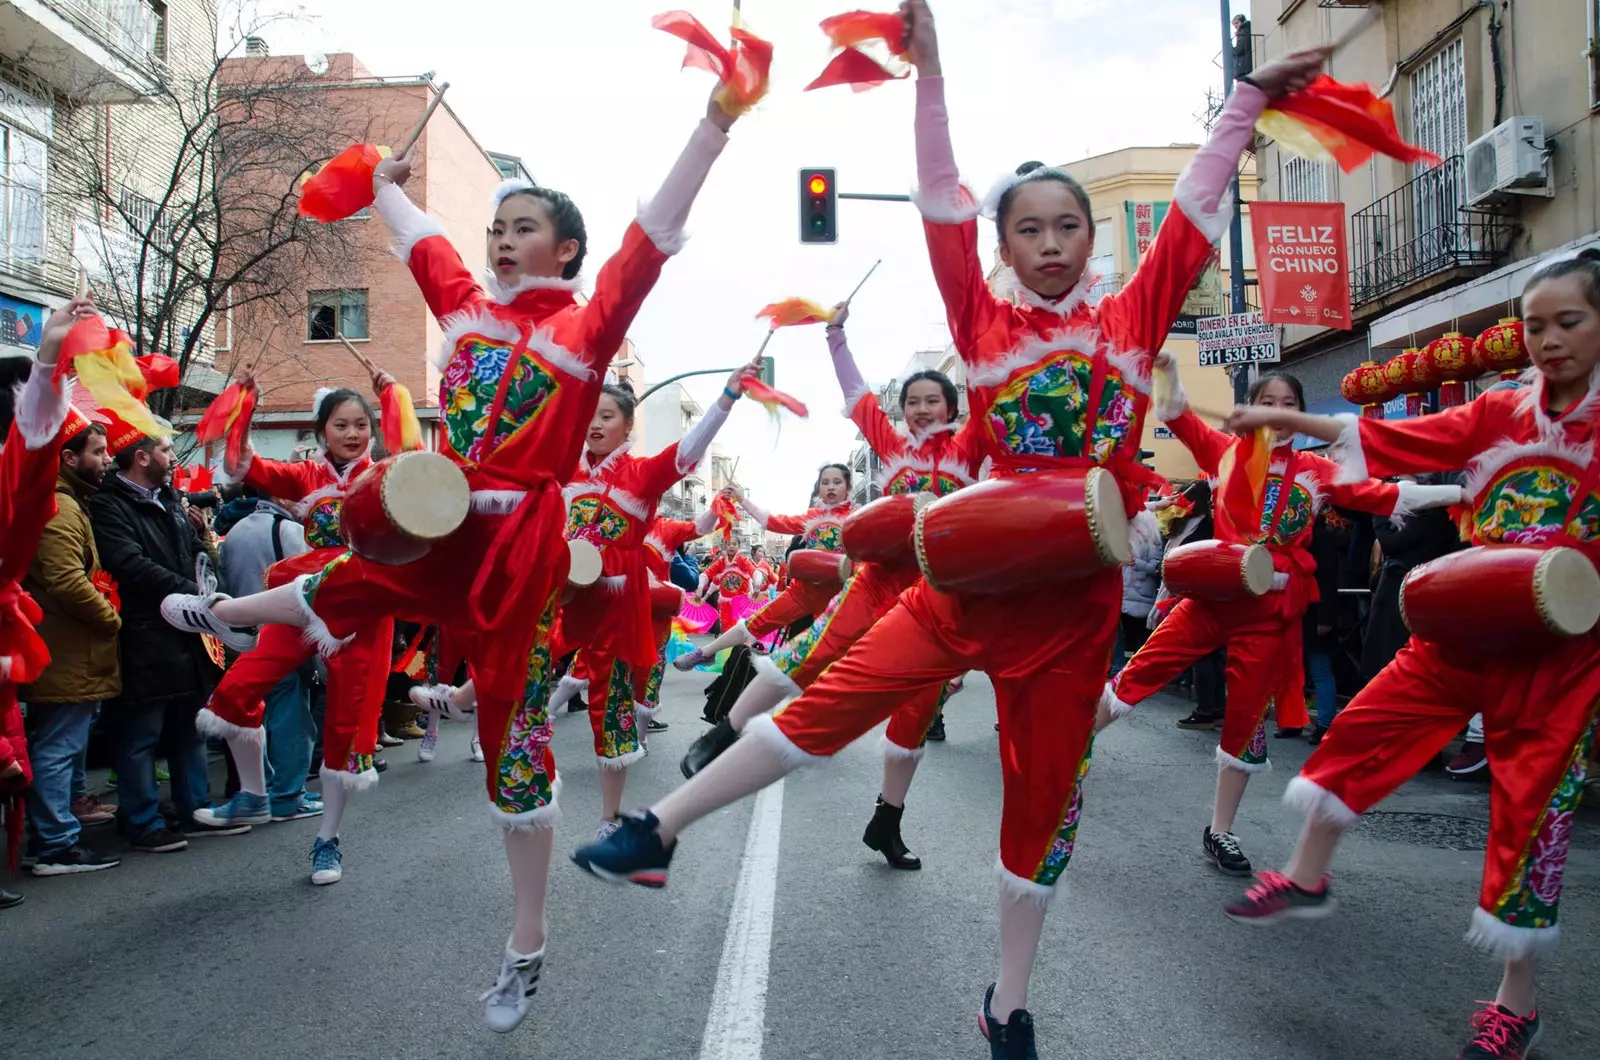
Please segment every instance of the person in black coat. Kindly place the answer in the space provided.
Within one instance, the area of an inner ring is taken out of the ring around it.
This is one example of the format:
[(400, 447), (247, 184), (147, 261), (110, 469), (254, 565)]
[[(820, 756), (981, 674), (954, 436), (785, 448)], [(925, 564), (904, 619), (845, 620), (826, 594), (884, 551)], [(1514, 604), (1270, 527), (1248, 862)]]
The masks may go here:
[[(178, 631), (161, 618), (160, 603), (168, 593), (197, 594), (196, 557), (203, 552), (197, 528), (181, 498), (170, 484), (175, 458), (170, 440), (144, 438), (115, 454), (116, 468), (89, 502), (90, 517), (103, 568), (116, 580), (121, 600), (122, 629), (118, 639), (124, 691), (109, 709), (117, 721), (116, 767), (118, 776), (119, 817), (136, 850), (166, 852), (184, 849), (186, 833), (248, 831), (248, 826), (213, 830), (194, 821), (193, 811), (208, 804), (209, 785), (204, 741), (195, 730), (194, 719), (214, 687), (216, 671), (198, 634)], [(154, 761), (159, 751), (167, 756), (177, 821), (163, 821), (159, 809)]]
[[(1459, 531), (1446, 509), (1434, 509), (1414, 513), (1399, 527), (1385, 518), (1373, 517), (1373, 528), (1382, 553), (1382, 561), (1375, 580), (1361, 665), (1362, 681), (1369, 681), (1392, 660), (1411, 635), (1399, 610), (1400, 587), (1405, 577), (1414, 567), (1462, 548)], [(1436, 476), (1440, 482), (1460, 483), (1461, 476)]]

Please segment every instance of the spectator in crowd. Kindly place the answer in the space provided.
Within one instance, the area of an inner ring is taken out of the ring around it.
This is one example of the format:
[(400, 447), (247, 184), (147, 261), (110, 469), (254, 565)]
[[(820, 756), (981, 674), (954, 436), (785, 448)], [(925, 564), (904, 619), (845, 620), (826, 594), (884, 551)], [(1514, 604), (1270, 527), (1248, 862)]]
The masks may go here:
[(1142, 513), (1132, 522), (1132, 560), (1122, 569), (1123, 589), (1121, 616), (1111, 673), (1119, 673), (1127, 658), (1141, 647), (1150, 632), (1148, 621), (1160, 590), (1163, 552), (1159, 529), (1152, 515)]
[[(304, 789), (311, 762), (316, 733), (309, 702), (309, 683), (298, 669), (284, 677), (265, 697), (265, 769), (269, 810), (272, 821), (287, 821), (321, 815), (322, 800)], [(261, 496), (257, 490), (246, 486), (243, 498), (254, 502), (254, 511), (239, 518), (236, 508), (229, 513), (233, 518), (220, 549), (222, 590), (232, 596), (245, 596), (260, 591), (266, 583), (266, 572), (275, 562), (310, 551), (301, 522), (278, 502)]]
[[(1195, 664), (1191, 669), (1196, 708), (1177, 722), (1178, 727), (1193, 730), (1219, 729), (1223, 722), (1226, 698), (1226, 648), (1220, 648)], [(1211, 510), (1211, 487), (1203, 480), (1196, 480), (1182, 491), (1179, 502), (1162, 514), (1176, 513), (1169, 523), (1166, 551), (1187, 543), (1205, 540), (1215, 536)], [(1163, 585), (1158, 594), (1157, 605), (1151, 612), (1148, 628), (1153, 629), (1174, 601)]]
[(699, 586), (700, 566), (694, 555), (690, 551), (687, 544), (679, 546), (672, 560), (669, 573), (671, 582), (688, 593), (693, 594)]
[[(215, 671), (198, 634), (177, 631), (160, 616), (160, 602), (169, 593), (198, 593), (196, 557), (203, 553), (199, 531), (170, 482), (175, 460), (171, 440), (141, 438), (115, 453), (116, 471), (90, 500), (91, 520), (102, 563), (119, 585), (123, 622), (119, 642), (123, 689), (121, 699), (111, 707), (120, 721), (116, 753), (121, 823), (135, 850), (156, 853), (184, 850), (191, 835), (245, 833), (248, 825), (212, 829), (194, 820), (193, 811), (208, 804), (209, 783), (205, 745), (193, 723), (213, 684)], [(164, 821), (160, 811), (155, 769), (158, 747), (166, 750), (176, 821)]]
[(42, 534), (38, 550), (23, 584), (45, 614), (38, 628), (52, 659), (37, 681), (20, 689), (28, 708), (27, 727), (35, 778), (27, 798), (33, 833), (34, 876), (46, 876), (88, 872), (115, 867), (120, 861), (94, 853), (80, 841), (82, 825), (108, 822), (116, 808), (89, 796), (84, 785), (84, 767), (91, 727), (103, 703), (121, 690), (117, 642), (121, 621), (109, 595), (111, 588), (102, 569), (85, 506), (104, 479), (108, 462), (105, 427), (91, 423), (62, 445), (55, 498), (57, 510)]
[(1242, 14), (1233, 16), (1232, 23), (1234, 35), (1233, 51), (1234, 57), (1234, 78), (1250, 75), (1253, 70), (1253, 48), (1252, 27), (1248, 18)]
[(1305, 672), (1314, 690), (1315, 717), (1307, 741), (1319, 745), (1339, 709), (1338, 688), (1334, 661), (1339, 649), (1339, 635), (1342, 625), (1341, 575), (1349, 542), (1350, 519), (1329, 505), (1320, 513), (1313, 527), (1310, 552), (1317, 566), (1316, 578), (1319, 598), (1302, 616)]

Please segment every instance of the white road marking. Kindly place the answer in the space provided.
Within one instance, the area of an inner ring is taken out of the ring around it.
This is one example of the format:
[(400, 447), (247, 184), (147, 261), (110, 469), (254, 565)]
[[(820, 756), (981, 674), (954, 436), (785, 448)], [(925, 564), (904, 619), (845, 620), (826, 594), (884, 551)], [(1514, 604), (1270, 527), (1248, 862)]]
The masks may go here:
[(724, 945), (699, 1060), (761, 1060), (782, 813), (784, 781), (780, 780), (757, 794), (725, 938)]

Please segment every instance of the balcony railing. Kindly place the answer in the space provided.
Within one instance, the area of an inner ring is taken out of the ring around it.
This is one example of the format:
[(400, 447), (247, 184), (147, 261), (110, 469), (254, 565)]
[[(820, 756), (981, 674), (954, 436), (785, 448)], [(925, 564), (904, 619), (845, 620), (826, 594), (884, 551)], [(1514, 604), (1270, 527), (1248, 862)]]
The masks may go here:
[(160, 67), (161, 63), (158, 46), (162, 28), (160, 16), (147, 4), (138, 0), (44, 0), (47, 4), (87, 33), (127, 58), (148, 65)]
[(1351, 216), (1352, 300), (1357, 307), (1436, 275), (1458, 269), (1486, 268), (1504, 256), (1515, 230), (1513, 223), (1500, 215), (1465, 211), (1464, 157), (1455, 155)]
[(1120, 291), (1124, 283), (1124, 278), (1122, 274), (1108, 274), (1100, 277), (1094, 285), (1089, 289), (1088, 303), (1092, 305), (1096, 303), (1106, 296)]

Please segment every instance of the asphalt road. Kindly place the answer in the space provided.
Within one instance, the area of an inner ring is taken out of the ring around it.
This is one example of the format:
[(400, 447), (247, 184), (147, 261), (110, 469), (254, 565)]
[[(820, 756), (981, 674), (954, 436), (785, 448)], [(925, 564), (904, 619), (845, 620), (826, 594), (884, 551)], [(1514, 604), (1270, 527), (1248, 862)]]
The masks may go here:
[[(719, 812), (686, 834), (667, 891), (607, 887), (579, 873), (564, 857), (596, 824), (600, 797), (586, 723), (577, 715), (558, 718), (556, 748), (565, 782), (551, 901), (551, 942), (541, 989), (524, 1027), (504, 1038), (485, 1029), (476, 995), (492, 981), (509, 925), (510, 883), (497, 832), (483, 811), (482, 767), (466, 760), (467, 729), (447, 724), (437, 761), (417, 764), (413, 744), (388, 751), (391, 767), (375, 790), (357, 797), (344, 823), (345, 879), (319, 889), (307, 883), (314, 820), (265, 826), (244, 837), (197, 840), (180, 855), (135, 855), (107, 873), (11, 882), (29, 901), (0, 915), (0, 1056), (20, 1058), (504, 1058), (648, 1060), (933, 1060), (986, 1057), (974, 1015), (996, 965), (995, 856), (999, 798), (991, 690), (976, 675), (949, 709), (949, 742), (930, 749), (908, 803), (905, 834), (924, 871), (895, 874), (859, 842), (879, 780), (875, 736), (861, 741), (830, 765), (790, 777), (750, 847), (755, 872), (741, 872), (754, 803)], [(1433, 775), (1416, 779), (1346, 841), (1336, 868), (1341, 910), (1333, 919), (1262, 930), (1232, 924), (1219, 911), (1240, 885), (1213, 873), (1198, 853), (1214, 780), (1213, 736), (1174, 728), (1187, 703), (1164, 696), (1106, 734), (1097, 750), (1076, 854), (1049, 921), (1031, 995), (1042, 1057), (1421, 1060), (1454, 1056), (1476, 999), (1493, 995), (1498, 970), (1460, 941), (1477, 891), (1486, 808), (1483, 788)], [(1566, 872), (1562, 949), (1544, 972), (1545, 1060), (1600, 1056), (1599, 811), (1586, 809)], [(1298, 741), (1274, 741), (1277, 770), (1253, 783), (1236, 831), (1258, 866), (1276, 866), (1288, 853), (1300, 821), (1277, 800), (1308, 748)], [(678, 781), (677, 760), (697, 731), (705, 675), (669, 675), (663, 718), (673, 724), (630, 778), (629, 803), (644, 803)], [(771, 911), (769, 946), (762, 946), (762, 879)], [(122, 846), (103, 828), (89, 838), (111, 852)], [(724, 948), (734, 903), (738, 945)]]

